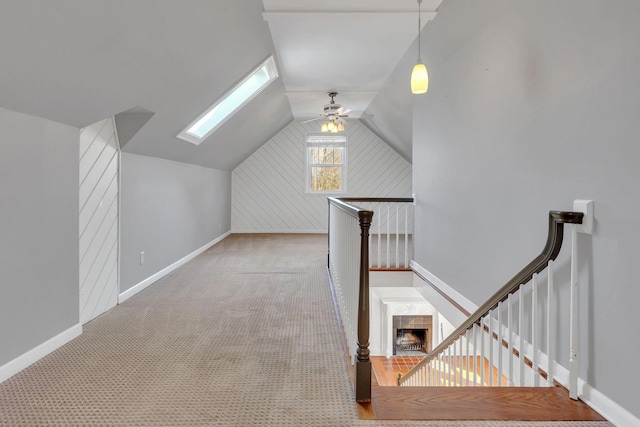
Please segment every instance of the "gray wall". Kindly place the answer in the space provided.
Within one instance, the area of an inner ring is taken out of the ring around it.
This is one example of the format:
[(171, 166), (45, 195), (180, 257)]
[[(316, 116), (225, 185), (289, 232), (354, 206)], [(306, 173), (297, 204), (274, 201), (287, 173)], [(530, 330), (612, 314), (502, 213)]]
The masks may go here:
[(0, 366), (10, 361), (75, 325), (79, 323), (78, 280), (78, 158), (79, 130), (68, 126), (0, 108), (0, 144), (2, 151), (0, 158), (0, 198), (1, 202), (0, 239), (0, 270), (2, 274), (0, 286)]
[[(231, 173), (189, 164), (122, 152), (121, 183), (121, 274), (120, 293), (127, 290), (230, 230), (231, 192)], [(140, 265), (140, 254), (145, 251), (145, 263)]]
[[(640, 298), (636, 268), (640, 230), (638, 223), (640, 171), (640, 89), (638, 74), (640, 67), (640, 1), (562, 1), (444, 0), (436, 19), (423, 31), (423, 57), (430, 71), (429, 93), (416, 98), (413, 125), (414, 190), (417, 195), (415, 260), (478, 305), (543, 249), (548, 211), (552, 209), (571, 209), (573, 199), (586, 198), (595, 201), (595, 228), (593, 236), (580, 236), (581, 266), (581, 378), (640, 418), (636, 389), (640, 374), (634, 367), (640, 349), (634, 317)], [(567, 326), (568, 244), (560, 255), (559, 313)], [(561, 363), (567, 367), (566, 337), (562, 337)]]

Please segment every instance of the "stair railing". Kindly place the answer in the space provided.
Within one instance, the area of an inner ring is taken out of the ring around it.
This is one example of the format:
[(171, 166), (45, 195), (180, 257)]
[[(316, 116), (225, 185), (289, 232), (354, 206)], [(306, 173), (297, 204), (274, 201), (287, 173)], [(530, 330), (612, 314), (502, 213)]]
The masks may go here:
[[(354, 383), (356, 402), (367, 402), (371, 401), (371, 366), (369, 344), (370, 313), (369, 292), (370, 248), (371, 241), (370, 230), (376, 217), (377, 236), (373, 243), (379, 248), (386, 246), (385, 254), (376, 256), (392, 267), (391, 260), (399, 267), (407, 267), (410, 259), (411, 237), (413, 230), (413, 198), (328, 198), (329, 209), (328, 230), (328, 268), (332, 280), (336, 303), (345, 333), (349, 355), (354, 353)], [(370, 206), (370, 210), (352, 204)], [(380, 230), (386, 230), (383, 238)]]
[(349, 354), (355, 354), (354, 363), (354, 385), (356, 402), (371, 402), (371, 366), (369, 344), (369, 329), (370, 325), (369, 312), (369, 230), (373, 215), (372, 211), (359, 208), (336, 198), (328, 198), (329, 208), (328, 241), (328, 267), (332, 280), (336, 300), (345, 333)]
[(414, 207), (412, 198), (340, 198), (339, 200), (350, 203), (357, 203), (358, 207), (369, 210), (374, 212), (370, 228), (369, 245), (369, 258), (371, 270), (410, 270), (410, 262), (413, 256)]
[[(552, 266), (561, 249), (565, 224), (582, 224), (583, 213), (573, 212), (550, 211), (547, 241), (541, 253), (491, 297), (411, 370), (398, 378), (398, 386), (474, 386), (478, 385), (501, 386), (539, 386), (542, 380), (548, 387), (554, 384), (554, 339), (555, 325), (553, 301), (553, 273)], [(546, 311), (546, 360), (543, 359), (540, 345), (537, 314)], [(540, 283), (540, 274), (546, 270), (546, 307), (540, 301), (539, 294), (544, 292)], [(528, 303), (530, 318), (524, 319), (526, 298), (532, 300)], [(530, 339), (527, 344), (524, 337), (528, 334)], [(526, 319), (529, 323), (528, 329), (525, 324)], [(546, 366), (546, 371), (541, 366)]]

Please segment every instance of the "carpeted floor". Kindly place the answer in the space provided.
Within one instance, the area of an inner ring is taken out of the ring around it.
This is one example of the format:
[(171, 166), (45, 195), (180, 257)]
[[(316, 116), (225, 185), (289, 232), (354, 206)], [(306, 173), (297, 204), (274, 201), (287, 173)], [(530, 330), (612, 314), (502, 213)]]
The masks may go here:
[(611, 426), (607, 423), (444, 422), (391, 422), (358, 420), (349, 375), (326, 276), (326, 235), (232, 235), (189, 263), (117, 307), (85, 325), (81, 336), (0, 385), (0, 426), (397, 426), (568, 426), (572, 427)]

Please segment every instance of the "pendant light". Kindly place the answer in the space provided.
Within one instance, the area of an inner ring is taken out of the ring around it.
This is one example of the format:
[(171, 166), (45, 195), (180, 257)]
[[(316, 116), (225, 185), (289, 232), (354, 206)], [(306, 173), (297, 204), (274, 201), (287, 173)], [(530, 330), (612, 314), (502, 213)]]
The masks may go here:
[(422, 63), (420, 55), (420, 41), (421, 19), (421, 13), (420, 7), (423, 0), (417, 0), (419, 8), (418, 27), (418, 58), (417, 63), (414, 67), (411, 76), (411, 89), (413, 94), (422, 94), (427, 92), (428, 88), (428, 73), (425, 65)]

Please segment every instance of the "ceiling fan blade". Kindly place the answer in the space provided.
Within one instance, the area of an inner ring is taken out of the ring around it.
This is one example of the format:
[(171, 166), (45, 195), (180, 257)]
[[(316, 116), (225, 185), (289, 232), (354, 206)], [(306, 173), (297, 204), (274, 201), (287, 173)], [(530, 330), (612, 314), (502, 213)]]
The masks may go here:
[(348, 108), (341, 107), (334, 112), (339, 115), (340, 115), (349, 113), (351, 110), (352, 109)]
[(325, 117), (319, 117), (317, 118), (311, 119), (304, 121), (301, 122), (302, 124), (311, 122), (319, 120), (321, 120)]

